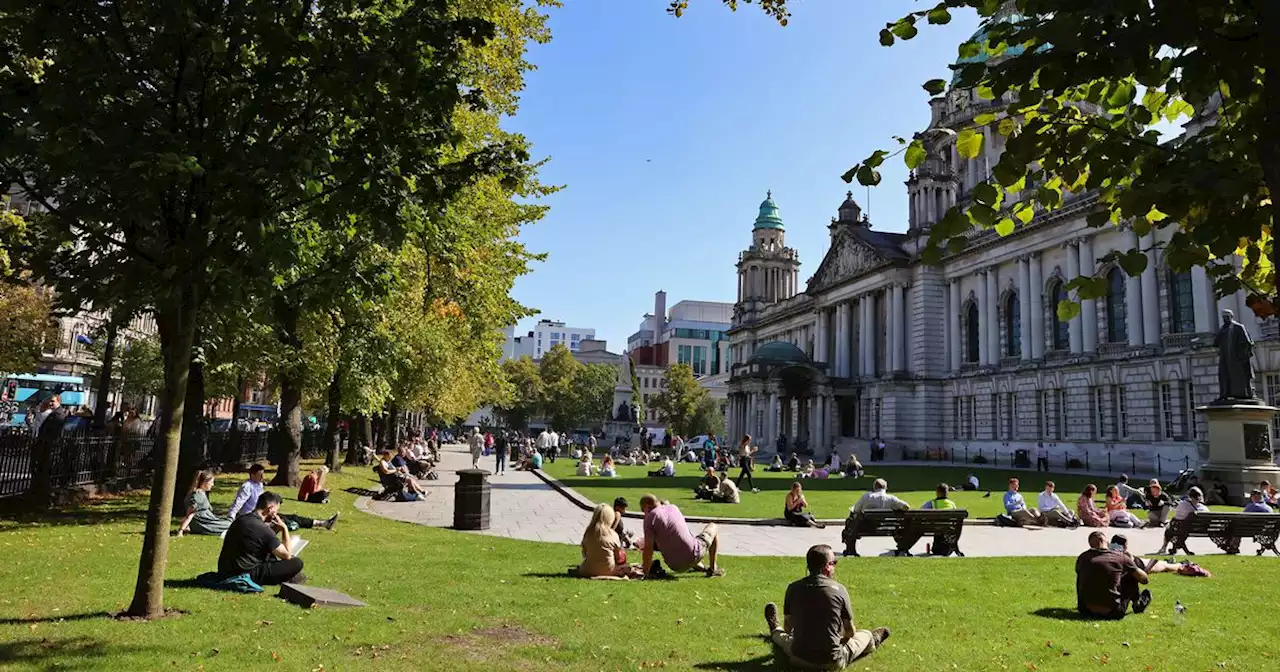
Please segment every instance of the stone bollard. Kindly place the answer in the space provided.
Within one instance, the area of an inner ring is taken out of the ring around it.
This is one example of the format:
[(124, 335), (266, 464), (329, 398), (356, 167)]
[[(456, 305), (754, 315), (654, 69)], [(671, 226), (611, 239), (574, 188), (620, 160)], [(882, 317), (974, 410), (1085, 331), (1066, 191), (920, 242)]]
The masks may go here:
[(490, 471), (479, 469), (463, 469), (457, 471), (458, 479), (455, 487), (454, 508), (454, 530), (488, 530), (490, 525), (490, 495), (491, 487), (487, 480)]

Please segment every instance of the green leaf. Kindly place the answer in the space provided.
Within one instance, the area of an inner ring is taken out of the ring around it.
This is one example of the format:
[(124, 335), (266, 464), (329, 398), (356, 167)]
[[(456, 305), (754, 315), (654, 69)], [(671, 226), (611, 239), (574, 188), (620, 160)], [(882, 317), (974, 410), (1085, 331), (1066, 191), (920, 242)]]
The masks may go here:
[(889, 29), (882, 29), (879, 34), (879, 41), (882, 46), (892, 46), (895, 42), (894, 34)]
[(855, 166), (841, 175), (841, 179), (846, 183), (851, 183), (855, 177), (860, 166)]
[(966, 128), (959, 133), (956, 143), (957, 151), (960, 157), (967, 159), (973, 159), (981, 154), (983, 142), (983, 136), (972, 128)]
[(992, 175), (1000, 185), (1006, 188), (1010, 188), (1025, 178), (1027, 167), (1025, 164), (1010, 160), (1005, 160), (1003, 156), (992, 170)]
[(881, 179), (880, 173), (871, 167), (863, 164), (857, 171), (856, 177), (860, 184), (866, 186), (876, 186), (880, 183)]
[(974, 117), (973, 121), (976, 126), (985, 126), (990, 124), (995, 121), (998, 115), (996, 113), (988, 112), (977, 115)]
[(968, 41), (958, 45), (958, 58), (973, 58), (978, 56), (981, 52), (982, 47), (980, 43), (972, 41)]
[(967, 213), (973, 222), (979, 226), (985, 228), (989, 228), (995, 225), (997, 212), (991, 207), (979, 203), (975, 203), (968, 208)]
[(1154, 223), (1162, 221), (1168, 218), (1168, 215), (1162, 212), (1153, 206), (1149, 212), (1145, 216), (1146, 221)]
[(1114, 83), (1111, 88), (1107, 101), (1110, 109), (1117, 110), (1126, 106), (1133, 100), (1136, 90), (1134, 83), (1126, 79)]
[(1029, 224), (1033, 219), (1035, 214), (1034, 209), (1031, 205), (1025, 202), (1019, 202), (1014, 208), (1014, 214), (1017, 219), (1024, 224)]
[(927, 81), (923, 85), (924, 90), (930, 94), (935, 96), (940, 94), (945, 90), (946, 84), (945, 80), (938, 78)]
[(1006, 217), (999, 220), (996, 225), (995, 229), (998, 235), (1002, 236), (1007, 236), (1014, 232), (1015, 224), (1014, 222), (1010, 217)]
[(1001, 119), (997, 127), (997, 131), (1003, 136), (1007, 137), (1013, 134), (1017, 127), (1016, 121), (1010, 117), (1006, 117)]
[(899, 38), (905, 40), (911, 39), (918, 34), (918, 30), (915, 26), (915, 21), (914, 17), (904, 17), (890, 26), (890, 31)]
[(1138, 276), (1146, 269), (1148, 262), (1148, 258), (1146, 254), (1140, 250), (1129, 250), (1119, 257), (1118, 262), (1121, 268), (1130, 276)]
[(888, 156), (888, 152), (884, 150), (876, 150), (873, 154), (864, 161), (864, 165), (876, 168), (883, 164), (884, 159)]
[(913, 170), (920, 166), (925, 160), (927, 156), (926, 150), (922, 141), (918, 139), (912, 141), (905, 151), (904, 160), (906, 165), (909, 169)]
[(1177, 99), (1170, 102), (1164, 112), (1164, 117), (1168, 122), (1173, 122), (1183, 117), (1190, 117), (1194, 115), (1194, 107), (1184, 100)]
[(939, 6), (934, 9), (929, 11), (927, 15), (927, 22), (934, 25), (944, 25), (950, 23), (952, 17), (947, 7), (943, 6)]
[(1087, 225), (1092, 228), (1099, 228), (1106, 225), (1111, 220), (1111, 213), (1105, 210), (1088, 214), (1086, 220)]
[(974, 200), (988, 206), (995, 207), (999, 198), (999, 192), (994, 186), (988, 183), (981, 183), (973, 188), (973, 196)]
[(1056, 311), (1059, 320), (1064, 322), (1069, 321), (1080, 315), (1080, 305), (1077, 301), (1063, 300), (1057, 306)]

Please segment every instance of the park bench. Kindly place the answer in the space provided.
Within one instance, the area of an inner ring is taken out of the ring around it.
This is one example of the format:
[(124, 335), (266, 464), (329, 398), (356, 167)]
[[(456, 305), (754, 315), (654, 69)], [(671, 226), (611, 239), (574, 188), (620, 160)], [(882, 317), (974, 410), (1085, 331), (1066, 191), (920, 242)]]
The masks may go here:
[(1196, 512), (1184, 519), (1171, 521), (1166, 531), (1166, 537), (1172, 544), (1172, 553), (1180, 548), (1189, 555), (1195, 554), (1186, 547), (1188, 537), (1207, 537), (1228, 554), (1239, 553), (1239, 541), (1244, 537), (1252, 537), (1259, 546), (1257, 555), (1261, 556), (1267, 549), (1280, 556), (1276, 545), (1277, 539), (1280, 535), (1280, 514), (1229, 512)]
[(858, 556), (856, 545), (858, 539), (864, 537), (893, 537), (897, 544), (894, 555), (911, 555), (910, 548), (925, 535), (937, 535), (957, 556), (964, 557), (957, 544), (968, 514), (966, 510), (921, 510), (899, 511), (876, 509), (855, 514), (850, 513), (841, 537), (846, 546), (844, 556)]

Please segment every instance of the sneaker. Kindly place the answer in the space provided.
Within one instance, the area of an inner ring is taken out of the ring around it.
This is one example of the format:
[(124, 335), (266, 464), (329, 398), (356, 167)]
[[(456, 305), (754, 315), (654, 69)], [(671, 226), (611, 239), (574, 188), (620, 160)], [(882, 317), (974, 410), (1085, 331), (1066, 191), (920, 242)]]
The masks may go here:
[(715, 567), (715, 568), (707, 570), (706, 573), (707, 578), (714, 578), (723, 577), (725, 574), (725, 570), (720, 567)]
[(753, 488), (752, 491), (754, 493), (759, 493), (762, 491), (758, 488)]
[(324, 527), (327, 529), (332, 530), (336, 522), (339, 517), (340, 513), (335, 513), (328, 519), (324, 523)]
[(766, 623), (770, 632), (776, 631), (780, 629), (777, 605), (771, 602), (765, 605), (764, 612)]
[(1144, 589), (1135, 601), (1133, 605), (1133, 612), (1136, 614), (1141, 614), (1146, 610), (1151, 602), (1152, 597), (1149, 589)]
[(872, 630), (872, 640), (876, 648), (879, 648), (883, 643), (886, 640), (891, 636), (891, 630), (887, 627), (879, 627)]

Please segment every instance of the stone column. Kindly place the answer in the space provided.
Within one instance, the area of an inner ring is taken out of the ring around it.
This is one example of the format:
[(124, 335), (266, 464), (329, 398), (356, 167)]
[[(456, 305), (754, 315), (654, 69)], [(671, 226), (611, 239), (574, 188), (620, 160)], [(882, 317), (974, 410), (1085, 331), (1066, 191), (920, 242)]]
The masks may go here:
[(979, 363), (984, 366), (990, 363), (988, 348), (989, 342), (986, 331), (988, 327), (987, 304), (987, 270), (978, 271), (979, 287), (976, 295), (979, 325), (977, 330), (979, 355)]
[[(1145, 341), (1144, 334), (1144, 327), (1142, 285), (1141, 277), (1126, 276), (1125, 292), (1126, 314), (1126, 327), (1129, 347), (1140, 347)], [(1136, 232), (1131, 227), (1127, 233), (1126, 240), (1130, 248), (1137, 248), (1139, 240)]]
[(1031, 327), (1032, 317), (1031, 296), (1033, 292), (1033, 287), (1030, 280), (1030, 259), (1025, 257), (1017, 260), (1018, 278), (1018, 294), (1020, 318), (1020, 338), (1021, 344), (1020, 353), (1022, 361), (1029, 361), (1032, 357), (1032, 345), (1033, 339)]
[(777, 392), (771, 392), (768, 397), (767, 424), (769, 428), (767, 436), (770, 445), (775, 445), (780, 432), (779, 422), (781, 410), (779, 400), (779, 396)]
[(949, 284), (949, 314), (947, 320), (950, 345), (950, 369), (957, 372), (961, 367), (963, 351), (961, 341), (961, 317), (960, 313), (961, 299), (961, 283), (959, 278), (953, 278)]
[[(1095, 352), (1097, 348), (1098, 332), (1099, 325), (1096, 316), (1097, 312), (1096, 300), (1091, 299), (1081, 301), (1081, 318), (1082, 347), (1084, 352)], [(1079, 242), (1079, 274), (1092, 276), (1096, 270), (1092, 238), (1086, 237)]]
[(906, 288), (904, 284), (896, 284), (892, 287), (894, 332), (892, 362), (894, 371), (901, 371), (906, 369), (906, 322), (905, 318), (906, 312), (905, 300)]
[(844, 348), (846, 363), (846, 377), (852, 378), (857, 376), (856, 351), (857, 350), (855, 333), (857, 333), (855, 314), (855, 305), (852, 299), (846, 301), (845, 324), (846, 336)]
[(1156, 272), (1156, 254), (1153, 234), (1149, 233), (1142, 237), (1141, 245), (1147, 257), (1147, 264), (1141, 275), (1141, 283), (1143, 326), (1144, 343), (1151, 345), (1159, 344), (1161, 335), (1158, 287)]
[(1040, 359), (1044, 357), (1045, 338), (1044, 325), (1044, 286), (1041, 265), (1041, 254), (1033, 253), (1028, 257), (1029, 271), (1029, 284), (1031, 335), (1031, 356), (1035, 359)]
[[(1082, 339), (1081, 316), (1078, 314), (1069, 321), (1069, 345), (1071, 354), (1080, 354), (1082, 350)], [(1077, 240), (1067, 243), (1068, 258), (1067, 263), (1067, 280), (1069, 281), (1080, 275), (1080, 252)]]
[(832, 374), (836, 377), (843, 377), (843, 360), (840, 345), (843, 338), (841, 315), (843, 311), (843, 304), (836, 304), (832, 312), (831, 323), (829, 327), (832, 335), (832, 344), (830, 357), (831, 369)]
[(824, 448), (830, 444), (828, 428), (829, 424), (829, 412), (828, 397), (824, 395), (818, 398), (817, 429), (817, 436), (818, 444)]
[(856, 302), (858, 312), (857, 365), (858, 373), (859, 377), (866, 377), (868, 371), (867, 340), (869, 332), (867, 328), (867, 320), (868, 318), (866, 297), (864, 295), (857, 297)]
[(852, 341), (852, 331), (850, 327), (852, 311), (852, 305), (847, 301), (840, 304), (840, 310), (838, 314), (840, 337), (838, 341), (841, 377), (850, 377), (853, 369), (851, 339)]
[(1193, 310), (1195, 322), (1195, 328), (1198, 333), (1207, 333), (1213, 331), (1216, 323), (1213, 312), (1214, 304), (1212, 299), (1213, 291), (1204, 266), (1195, 266), (1191, 270), (1193, 301)]
[(871, 377), (878, 376), (880, 368), (877, 355), (877, 337), (878, 333), (876, 303), (876, 292), (872, 291), (866, 297), (869, 306), (867, 310), (868, 318), (866, 325), (868, 356), (868, 368), (867, 375)]

